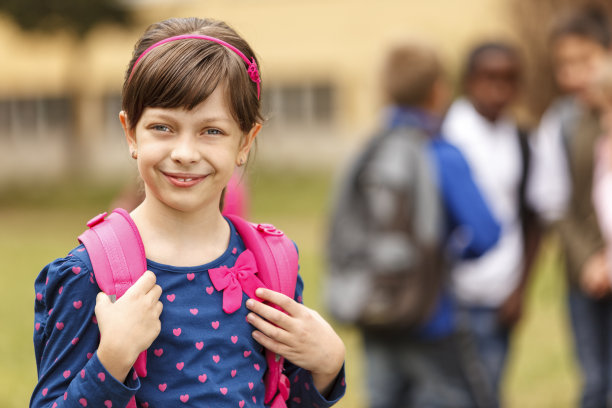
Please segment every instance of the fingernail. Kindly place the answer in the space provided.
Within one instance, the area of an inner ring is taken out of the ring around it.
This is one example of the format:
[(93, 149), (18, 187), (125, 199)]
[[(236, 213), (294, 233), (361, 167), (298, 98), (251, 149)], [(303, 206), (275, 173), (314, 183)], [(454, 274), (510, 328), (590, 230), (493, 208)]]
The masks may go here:
[(250, 308), (254, 306), (254, 301), (252, 299), (248, 299), (246, 302), (247, 309), (248, 308)]

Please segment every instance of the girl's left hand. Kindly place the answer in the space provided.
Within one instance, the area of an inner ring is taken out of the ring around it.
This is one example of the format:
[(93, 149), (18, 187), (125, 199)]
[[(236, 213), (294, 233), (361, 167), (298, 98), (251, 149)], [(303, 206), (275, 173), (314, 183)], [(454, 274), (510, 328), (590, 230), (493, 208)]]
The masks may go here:
[(343, 342), (330, 325), (315, 311), (299, 303), (283, 294), (263, 288), (258, 288), (256, 294), (259, 298), (283, 309), (286, 313), (250, 298), (245, 305), (254, 313), (248, 313), (247, 320), (257, 329), (253, 333), (253, 338), (265, 348), (282, 356), (298, 366), (311, 372), (315, 385), (321, 394), (325, 395), (329, 392), (334, 381), (341, 369), (345, 358), (345, 348)]

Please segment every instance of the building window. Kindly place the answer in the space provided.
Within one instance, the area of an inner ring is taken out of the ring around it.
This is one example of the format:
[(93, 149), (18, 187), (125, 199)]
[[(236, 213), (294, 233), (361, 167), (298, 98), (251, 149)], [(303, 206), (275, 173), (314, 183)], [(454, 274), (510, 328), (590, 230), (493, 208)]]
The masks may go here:
[(16, 142), (23, 140), (34, 140), (58, 136), (69, 137), (72, 121), (72, 107), (69, 99), (62, 97), (49, 97), (45, 98), (0, 100), (0, 138), (4, 140), (12, 140)]
[(332, 125), (337, 116), (335, 88), (330, 83), (312, 83), (302, 84), (270, 85), (265, 92), (262, 101), (264, 112), (272, 127), (297, 126), (315, 127)]

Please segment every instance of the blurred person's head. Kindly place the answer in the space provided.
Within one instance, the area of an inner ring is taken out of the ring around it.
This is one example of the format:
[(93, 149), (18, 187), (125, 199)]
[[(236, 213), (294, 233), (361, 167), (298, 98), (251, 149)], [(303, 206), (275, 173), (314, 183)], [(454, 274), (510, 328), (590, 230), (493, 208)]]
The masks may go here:
[(610, 27), (607, 17), (603, 11), (592, 7), (575, 10), (560, 18), (556, 23), (551, 34), (551, 45), (556, 82), (562, 92), (576, 95), (582, 98), (587, 98), (586, 91), (598, 66), (609, 51), (612, 38)]
[(442, 64), (435, 50), (430, 46), (414, 41), (406, 41), (395, 44), (390, 50), (383, 65), (382, 80), (383, 92), (388, 102), (399, 107), (405, 107), (420, 108), (440, 116), (444, 113), (450, 100), (450, 90), (444, 75)]
[(497, 42), (488, 42), (480, 45), (473, 49), (468, 57), (464, 73), (464, 91), (478, 112), (489, 121), (496, 121), (504, 111), (514, 100), (518, 94), (521, 70), (520, 58), (516, 49), (509, 45)]
[(595, 108), (599, 111), (601, 126), (608, 134), (612, 134), (612, 56), (607, 56), (602, 62), (599, 68), (595, 74), (589, 86), (589, 100)]

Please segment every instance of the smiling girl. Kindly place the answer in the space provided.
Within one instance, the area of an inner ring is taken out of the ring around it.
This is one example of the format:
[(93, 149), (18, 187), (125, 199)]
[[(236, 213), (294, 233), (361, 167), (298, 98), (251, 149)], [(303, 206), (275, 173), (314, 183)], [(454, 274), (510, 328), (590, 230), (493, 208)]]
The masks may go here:
[[(258, 288), (254, 297), (242, 294), (233, 311), (225, 308), (223, 291), (217, 291), (211, 277), (214, 270), (248, 263), (249, 259), (244, 242), (231, 221), (223, 216), (219, 210), (224, 190), (237, 166), (244, 165), (261, 126), (260, 104), (261, 82), (253, 51), (244, 40), (223, 22), (193, 18), (166, 20), (151, 26), (137, 43), (126, 75), (120, 119), (133, 157), (144, 182), (146, 199), (130, 214), (141, 235), (147, 258), (147, 272), (115, 303), (98, 288), (85, 247), (80, 246), (46, 266), (36, 280), (35, 325), (34, 340), (39, 379), (29, 404), (34, 407), (123, 407), (127, 405), (152, 408), (181, 406), (208, 407), (329, 407), (344, 395), (344, 345), (335, 332), (316, 312), (300, 304), (304, 284), (298, 276), (294, 299), (265, 288)], [(288, 396), (265, 402), (264, 374), (267, 367), (264, 348), (286, 358), (285, 372), (290, 383)], [(148, 353), (147, 375), (140, 377), (133, 368), (138, 355), (147, 349)]]

